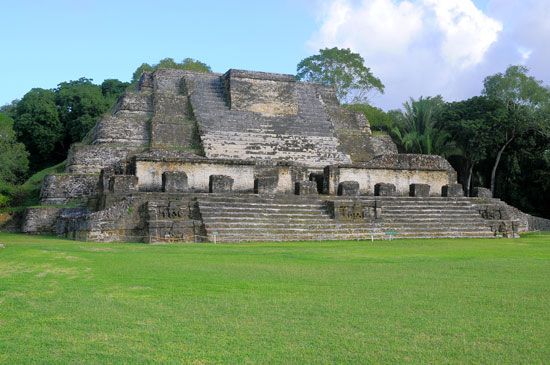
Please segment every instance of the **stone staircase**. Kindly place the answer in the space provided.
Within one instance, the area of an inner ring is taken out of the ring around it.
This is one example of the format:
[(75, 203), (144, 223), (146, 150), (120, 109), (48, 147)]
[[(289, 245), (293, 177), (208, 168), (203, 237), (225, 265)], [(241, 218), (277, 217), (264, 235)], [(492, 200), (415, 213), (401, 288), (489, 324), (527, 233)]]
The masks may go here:
[(380, 223), (384, 230), (397, 232), (396, 238), (404, 238), (469, 237), (495, 237), (487, 221), (481, 217), (475, 204), (470, 198), (455, 198), (433, 197), (420, 198), (416, 197), (378, 197), (382, 202), (382, 217)]
[[(382, 214), (380, 220), (340, 221), (332, 219), (327, 210), (326, 199), (334, 199), (342, 201), (351, 200), (342, 197), (275, 196), (203, 194), (196, 197), (208, 239), (218, 242), (265, 241), (336, 240), (361, 240), (389, 238), (388, 231), (394, 233), (393, 238), (477, 237), (495, 237), (486, 221), (479, 214), (475, 205), (467, 198), (419, 198), (397, 197), (375, 197), (382, 204)], [(374, 201), (374, 197), (361, 197), (360, 200), (366, 203)]]

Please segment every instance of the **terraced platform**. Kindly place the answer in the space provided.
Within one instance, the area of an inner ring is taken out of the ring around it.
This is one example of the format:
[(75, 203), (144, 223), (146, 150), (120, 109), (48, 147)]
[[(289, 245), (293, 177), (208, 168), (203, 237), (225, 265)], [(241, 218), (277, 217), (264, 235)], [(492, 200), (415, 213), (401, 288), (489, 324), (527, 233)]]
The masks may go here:
[(475, 198), (450, 198), (436, 197), (424, 198), (402, 197), (357, 197), (356, 200), (366, 203), (377, 201), (382, 208), (380, 218), (351, 221), (340, 221), (331, 217), (327, 208), (327, 201), (350, 201), (350, 198), (339, 197), (277, 196), (264, 197), (253, 195), (227, 196), (211, 194), (205, 194), (196, 197), (209, 241), (226, 242), (258, 241), (335, 240), (358, 240), (388, 238), (390, 233), (393, 238), (473, 237), (495, 237), (495, 233), (491, 230), (491, 221), (485, 219), (480, 215), (478, 203)]

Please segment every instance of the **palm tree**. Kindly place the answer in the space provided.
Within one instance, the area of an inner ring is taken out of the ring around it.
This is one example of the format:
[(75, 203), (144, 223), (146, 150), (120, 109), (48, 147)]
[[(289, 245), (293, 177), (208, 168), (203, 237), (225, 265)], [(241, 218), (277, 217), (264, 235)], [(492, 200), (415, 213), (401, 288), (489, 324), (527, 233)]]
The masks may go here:
[(445, 157), (453, 155), (458, 155), (462, 152), (451, 139), (451, 134), (439, 127), (438, 122), (445, 103), (441, 96), (423, 98), (421, 96), (417, 101), (412, 98), (403, 104), (404, 111), (391, 112), (391, 114), (395, 121), (395, 125), (392, 129), (392, 134), (397, 140), (403, 150), (408, 153), (431, 154), (436, 154)]

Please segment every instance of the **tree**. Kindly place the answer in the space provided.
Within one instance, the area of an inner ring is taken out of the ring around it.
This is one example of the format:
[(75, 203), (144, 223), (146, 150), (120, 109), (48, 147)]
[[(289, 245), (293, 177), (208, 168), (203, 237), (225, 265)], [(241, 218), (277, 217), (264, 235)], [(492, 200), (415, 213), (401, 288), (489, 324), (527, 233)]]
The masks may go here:
[(34, 88), (24, 95), (24, 96), (17, 104), (14, 117), (14, 129), (18, 140), (22, 142), (30, 154), (30, 164), (33, 171), (37, 169), (60, 161), (60, 156), (56, 155), (56, 148), (62, 143), (64, 136), (64, 128), (59, 118), (56, 104), (54, 91), (38, 88)]
[(109, 104), (113, 104), (117, 101), (120, 96), (122, 96), (130, 84), (127, 82), (123, 82), (117, 79), (105, 79), (101, 85), (101, 91), (104, 97), (108, 100)]
[(211, 67), (204, 63), (198, 60), (196, 60), (192, 58), (185, 58), (180, 64), (181, 69), (191, 71), (207, 73), (213, 72), (212, 71)]
[(544, 116), (550, 104), (550, 94), (549, 89), (543, 86), (541, 81), (527, 75), (528, 69), (523, 66), (509, 66), (504, 74), (500, 73), (487, 77), (484, 81), (484, 88), (482, 93), (490, 99), (499, 101), (505, 105), (508, 117), (503, 119), (499, 129), (494, 136), (498, 147), (491, 174), (491, 192), (495, 193), (496, 174), (502, 155), (508, 146), (519, 136), (531, 130), (537, 130), (548, 134), (548, 121)]
[(136, 85), (139, 81), (141, 77), (144, 72), (150, 72), (154, 70), (154, 67), (147, 63), (142, 63), (134, 72), (132, 76), (132, 79), (131, 84), (132, 84)]
[(474, 168), (483, 160), (487, 157), (487, 150), (490, 148), (495, 129), (498, 129), (500, 122), (505, 116), (505, 111), (502, 104), (499, 101), (491, 100), (486, 97), (474, 97), (464, 101), (450, 103), (446, 105), (442, 114), (440, 125), (451, 134), (453, 140), (462, 152), (461, 157), (465, 164), (466, 177), (464, 183), (466, 195), (469, 195)]
[(180, 62), (176, 62), (173, 58), (164, 58), (156, 64), (152, 65), (145, 63), (141, 64), (134, 72), (132, 78), (132, 84), (137, 84), (141, 76), (144, 72), (150, 72), (154, 71), (158, 69), (177, 69), (197, 72), (201, 72), (208, 73), (212, 72), (211, 67), (204, 63), (198, 60), (191, 58), (186, 58)]
[(55, 91), (60, 120), (64, 126), (65, 132), (65, 142), (68, 146), (72, 143), (81, 141), (82, 139), (95, 124), (100, 116), (104, 114), (114, 102), (104, 97), (102, 87), (97, 85), (93, 84), (91, 79), (81, 78), (79, 80), (60, 83)]
[(390, 133), (394, 126), (392, 117), (381, 109), (365, 103), (363, 104), (352, 104), (346, 105), (346, 108), (353, 111), (361, 113), (366, 117), (369, 122), (370, 126), (373, 131), (382, 131)]
[(403, 150), (410, 153), (429, 154), (437, 154), (446, 157), (452, 155), (461, 153), (454, 143), (451, 139), (451, 135), (441, 127), (439, 123), (445, 103), (441, 96), (422, 98), (421, 96), (418, 100), (411, 99), (403, 105), (404, 111), (390, 112), (390, 114), (394, 119), (394, 126), (392, 130), (392, 134), (397, 140)]
[(297, 73), (296, 78), (304, 81), (315, 82), (334, 87), (338, 98), (343, 103), (358, 103), (367, 101), (369, 92), (376, 90), (382, 94), (384, 91), (384, 86), (379, 78), (374, 76), (370, 69), (364, 65), (364, 59), (358, 54), (353, 52), (349, 49), (340, 49), (336, 47), (321, 49), (318, 54), (303, 59), (297, 66)]
[(17, 142), (15, 133), (13, 129), (13, 119), (3, 113), (0, 113), (0, 184), (14, 184), (20, 182), (25, 176), (28, 170), (29, 161), (28, 160), (28, 153), (22, 143)]

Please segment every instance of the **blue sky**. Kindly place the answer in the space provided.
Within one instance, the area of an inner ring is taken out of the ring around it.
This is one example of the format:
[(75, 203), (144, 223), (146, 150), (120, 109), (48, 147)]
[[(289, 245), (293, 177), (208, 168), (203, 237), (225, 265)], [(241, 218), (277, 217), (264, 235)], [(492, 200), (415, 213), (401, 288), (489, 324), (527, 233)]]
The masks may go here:
[(464, 98), (480, 92), (484, 76), (504, 70), (508, 64), (523, 63), (530, 67), (534, 75), (550, 83), (549, 57), (550, 28), (544, 24), (550, 16), (550, 2), (546, 0), (513, 1), (509, 0), (417, 0), (411, 1), (377, 0), (181, 1), (158, 0), (154, 1), (52, 0), (47, 1), (5, 0), (0, 3), (2, 43), (0, 105), (21, 97), (33, 87), (54, 88), (59, 82), (88, 77), (99, 83), (108, 77), (128, 81), (133, 71), (143, 62), (154, 63), (167, 56), (179, 60), (190, 57), (202, 60), (219, 72), (234, 68), (286, 73), (294, 73), (297, 62), (323, 47), (334, 46), (349, 47), (362, 54), (373, 71), (386, 85), (386, 95), (372, 95), (372, 103), (385, 109), (397, 107), (410, 96), (442, 94), (448, 100)]

